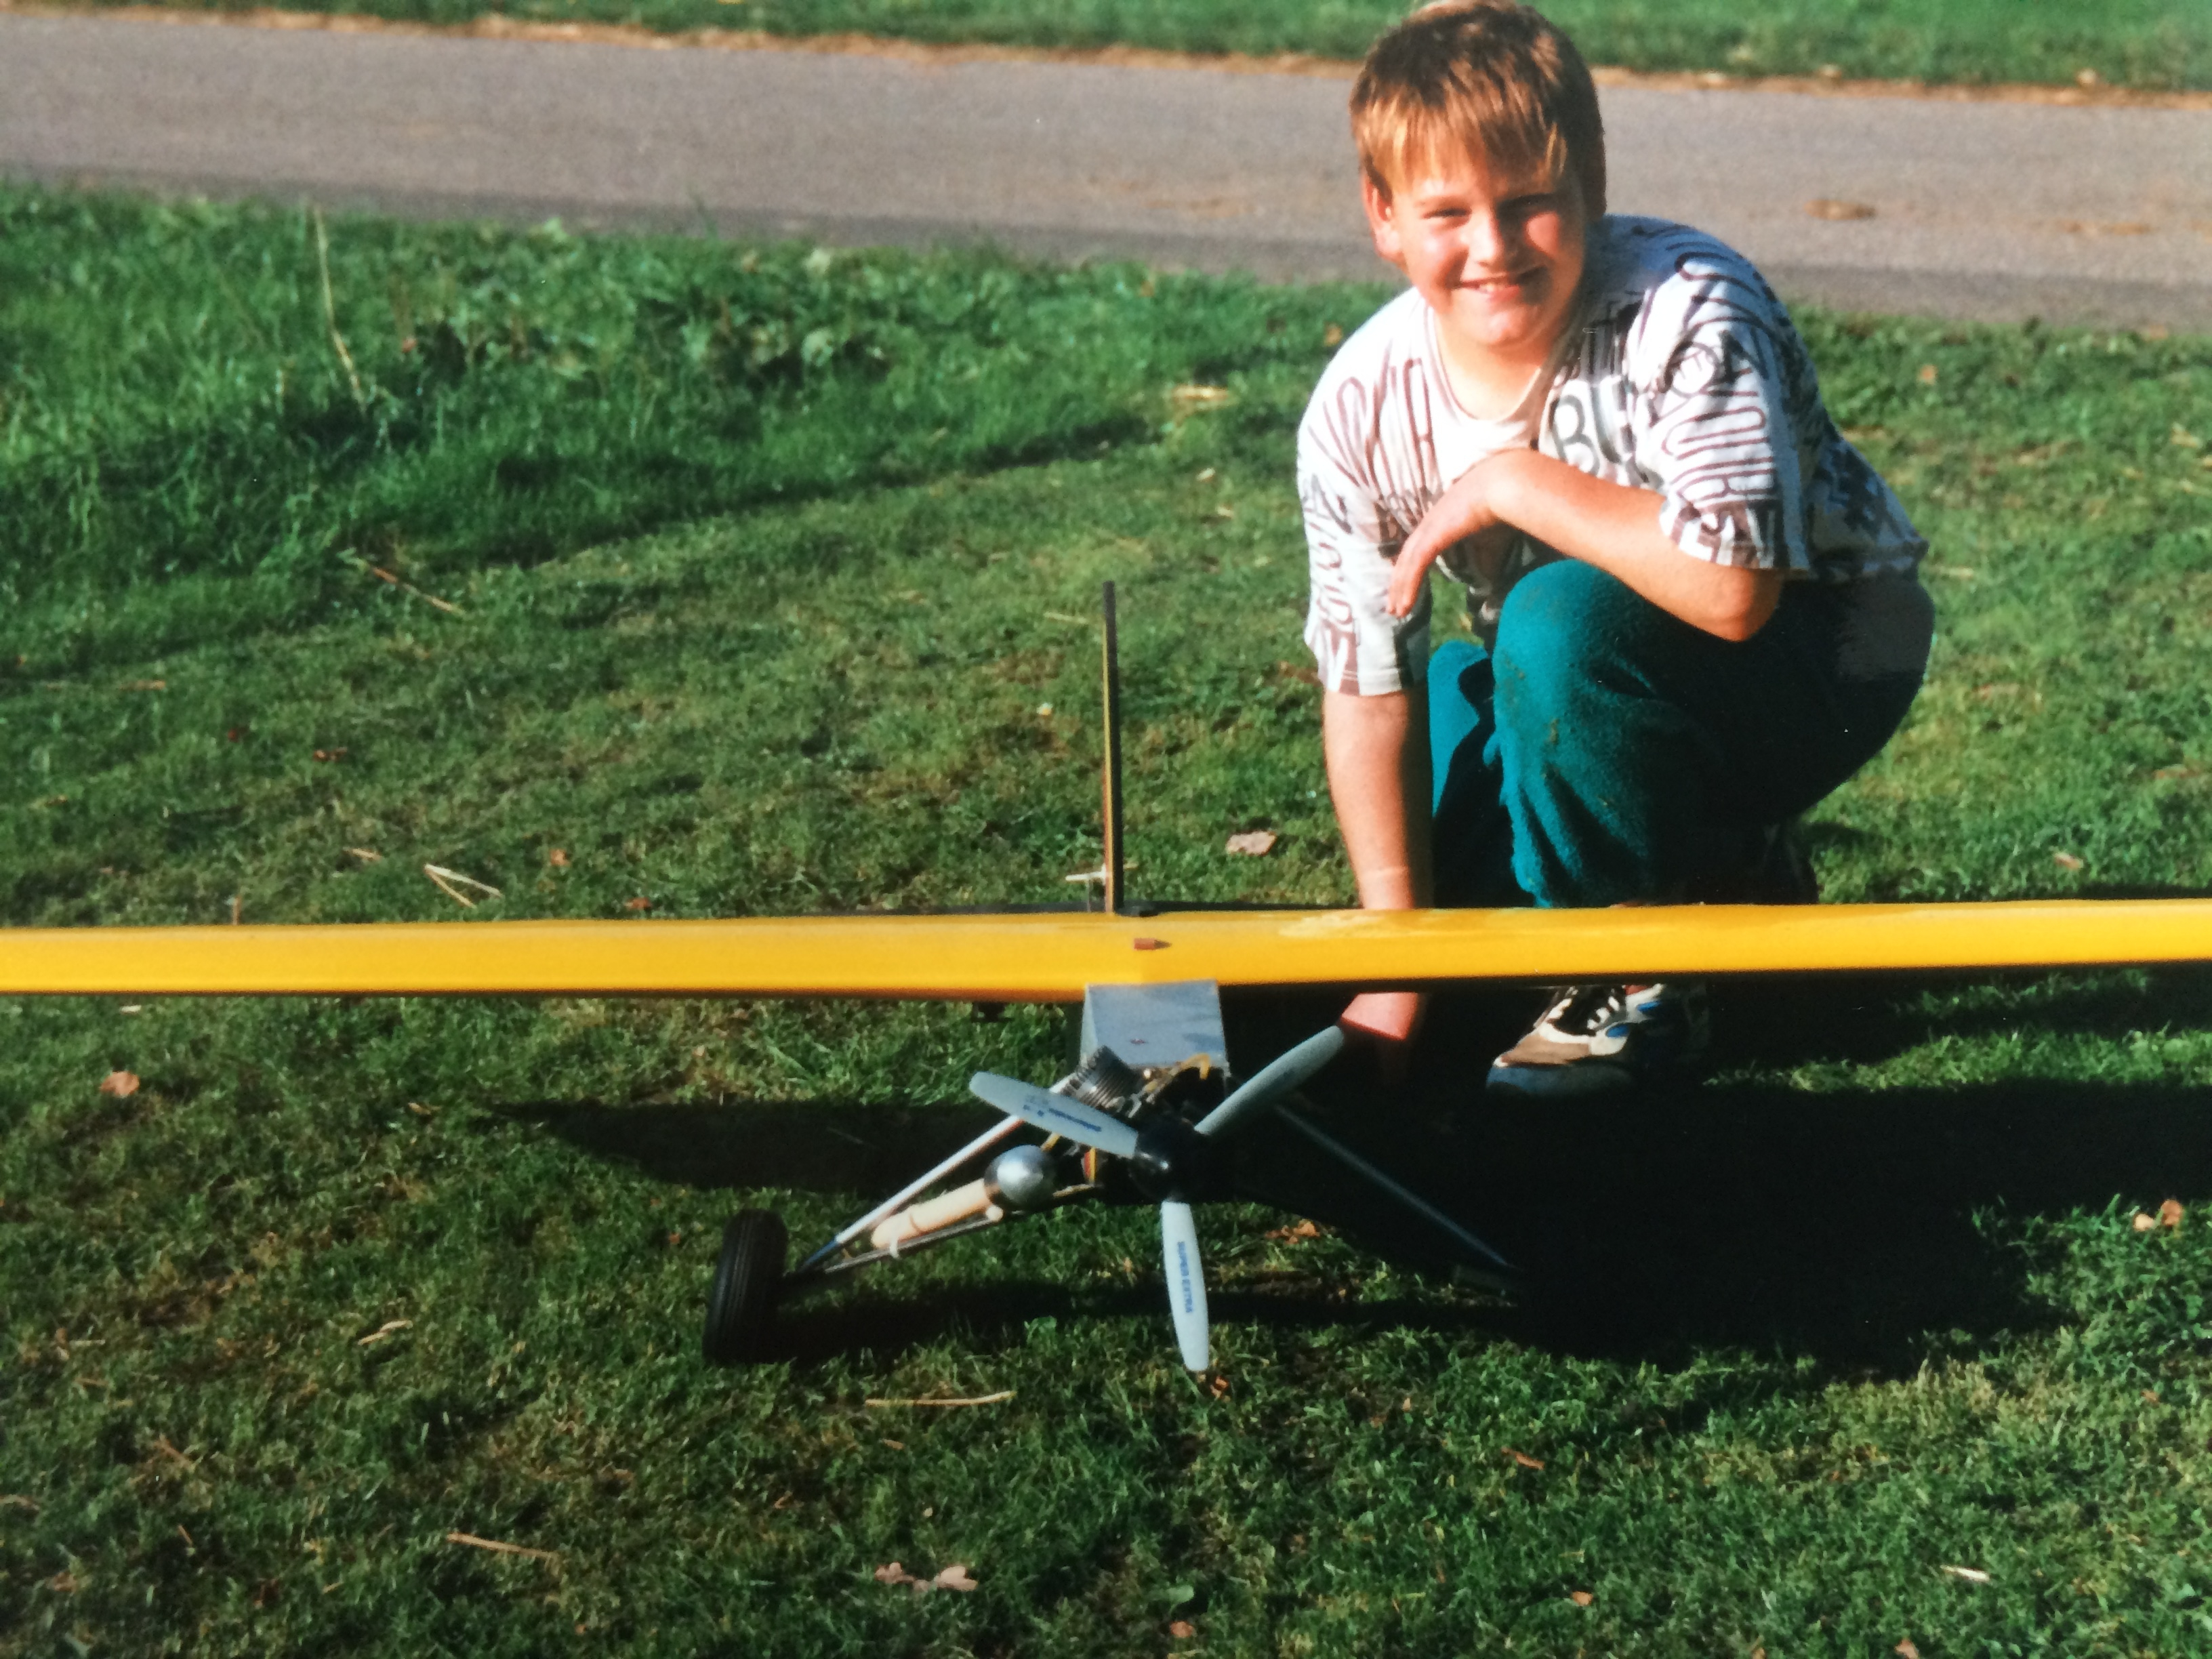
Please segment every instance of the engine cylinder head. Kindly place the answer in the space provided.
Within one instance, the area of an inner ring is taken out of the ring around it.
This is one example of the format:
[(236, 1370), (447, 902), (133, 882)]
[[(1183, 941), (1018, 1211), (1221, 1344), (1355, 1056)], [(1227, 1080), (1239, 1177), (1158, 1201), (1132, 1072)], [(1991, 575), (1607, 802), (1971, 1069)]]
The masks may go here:
[(1038, 1207), (1049, 1200), (1059, 1187), (1059, 1172), (1055, 1160), (1040, 1146), (1022, 1144), (998, 1155), (986, 1170), (987, 1188), (997, 1202), (1010, 1209), (1020, 1210)]
[(1100, 1046), (1087, 1054), (1062, 1090), (1080, 1102), (1117, 1115), (1126, 1115), (1141, 1094), (1145, 1085), (1139, 1073), (1109, 1048)]

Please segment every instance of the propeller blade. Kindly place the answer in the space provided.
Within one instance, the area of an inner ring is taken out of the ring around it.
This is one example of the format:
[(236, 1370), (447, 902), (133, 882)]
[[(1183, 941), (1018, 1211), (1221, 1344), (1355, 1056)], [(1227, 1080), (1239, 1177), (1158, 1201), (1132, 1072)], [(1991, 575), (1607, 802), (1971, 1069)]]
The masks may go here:
[(1341, 1028), (1332, 1025), (1290, 1049), (1243, 1084), (1196, 1125), (1197, 1133), (1211, 1137), (1224, 1134), (1248, 1117), (1264, 1111), (1279, 1098), (1303, 1085), (1335, 1058), (1346, 1043)]
[(1170, 1199), (1161, 1205), (1162, 1235), (1169, 1297), (1182, 1362), (1192, 1371), (1205, 1371), (1211, 1358), (1206, 1294), (1193, 1209), (1189, 1203)]
[(1017, 1079), (980, 1072), (971, 1078), (970, 1091), (982, 1100), (1011, 1116), (1110, 1156), (1127, 1158), (1133, 1154), (1139, 1143), (1136, 1131), (1118, 1119), (1076, 1101)]

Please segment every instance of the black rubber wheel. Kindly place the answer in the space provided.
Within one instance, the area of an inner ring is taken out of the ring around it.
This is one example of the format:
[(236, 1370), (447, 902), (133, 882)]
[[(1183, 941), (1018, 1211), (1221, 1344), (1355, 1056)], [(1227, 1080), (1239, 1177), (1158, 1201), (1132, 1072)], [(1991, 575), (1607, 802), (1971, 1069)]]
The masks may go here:
[(767, 1357), (787, 1249), (787, 1231), (780, 1215), (763, 1210), (744, 1210), (726, 1224), (709, 1297), (702, 1344), (705, 1358), (716, 1364), (747, 1364)]

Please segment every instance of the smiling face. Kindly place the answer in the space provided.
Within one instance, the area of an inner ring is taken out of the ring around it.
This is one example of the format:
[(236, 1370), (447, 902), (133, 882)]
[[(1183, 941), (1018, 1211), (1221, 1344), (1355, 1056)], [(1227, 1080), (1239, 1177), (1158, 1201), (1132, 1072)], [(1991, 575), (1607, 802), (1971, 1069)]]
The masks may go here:
[(1572, 312), (1585, 261), (1588, 220), (1580, 188), (1571, 170), (1553, 181), (1538, 167), (1492, 167), (1472, 154), (1448, 151), (1419, 158), (1388, 191), (1371, 178), (1363, 180), (1363, 195), (1377, 252), (1402, 270), (1433, 310), (1448, 362), (1480, 404), (1484, 392), (1510, 389), (1546, 359)]

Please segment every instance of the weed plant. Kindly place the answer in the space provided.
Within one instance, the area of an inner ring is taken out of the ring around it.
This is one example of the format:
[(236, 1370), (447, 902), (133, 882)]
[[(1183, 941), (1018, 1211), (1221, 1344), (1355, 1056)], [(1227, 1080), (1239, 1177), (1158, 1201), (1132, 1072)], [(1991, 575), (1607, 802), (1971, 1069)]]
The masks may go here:
[[(1023, 1223), (792, 1311), (778, 1363), (710, 1371), (695, 1334), (722, 1219), (744, 1204), (780, 1208), (805, 1248), (981, 1122), (960, 1082), (976, 1066), (1049, 1078), (1066, 1038), (1052, 1011), (693, 1001), (22, 999), (0, 1004), (0, 1653), (1464, 1654), (2199, 1653), (2210, 1626), (2212, 978), (2169, 971), (1722, 988), (1722, 1073), (1687, 1098), (1532, 1115), (1482, 1107), (1468, 1079), (1526, 1006), (1503, 994), (1448, 1004), (1404, 1098), (1346, 1069), (1322, 1109), (1532, 1268), (1539, 1291), (1515, 1306), (1453, 1285), (1429, 1250), (1284, 1153), (1249, 1171), (1324, 1225), (1242, 1205), (1206, 1210), (1225, 1393), (1195, 1385), (1173, 1359), (1148, 1210), (1095, 1207)], [(1096, 585), (1121, 584), (1136, 884), (1156, 896), (1325, 903), (1346, 897), (1316, 757), (1290, 440), (1313, 375), (1381, 289), (1275, 289), (1112, 269), (337, 222), (298, 215), (1, 197), (0, 919), (12, 925), (690, 915), (1058, 900), (1096, 860)], [(1830, 899), (2202, 893), (2212, 885), (2209, 343), (1808, 315), (1830, 403), (1931, 533), (1942, 632), (1930, 683), (1905, 732), (1811, 826)], [(1232, 1008), (1247, 1057), (1329, 1017), (1325, 1005)], [(920, 1577), (964, 1563), (978, 1588), (921, 1593), (876, 1576), (894, 1561)], [(497, 888), (465, 913), (422, 873), (429, 862)], [(1278, 832), (1266, 859), (1226, 855), (1231, 831)], [(871, 1403), (1012, 1393), (968, 1408)]]
[[(2212, 19), (2195, 0), (2113, 0), (2089, 8), (2057, 0), (1786, 0), (1750, 8), (1721, 0), (1551, 0), (1541, 9), (1570, 31), (1590, 62), (1646, 70), (1719, 72), (1735, 76), (1823, 73), (1959, 83), (2073, 83), (2085, 73), (2110, 84), (2151, 90), (2212, 87)], [(743, 27), (796, 37), (853, 32), (917, 41), (1089, 49), (1122, 45), (1195, 53), (1301, 54), (1352, 60), (1410, 7), (1389, 0), (292, 0), (295, 8), (453, 24), (493, 14), (549, 22), (617, 22), (665, 30)]]

